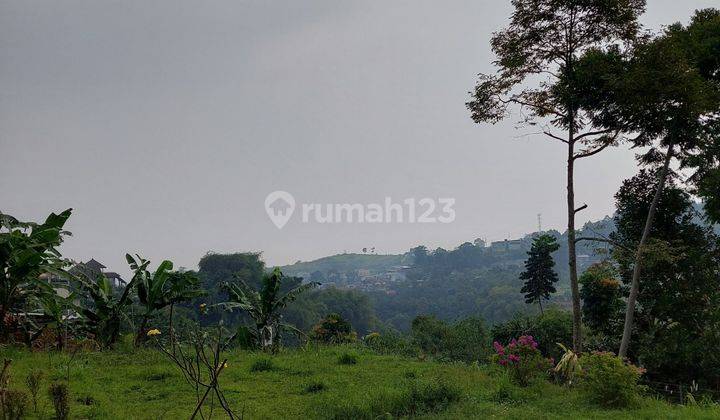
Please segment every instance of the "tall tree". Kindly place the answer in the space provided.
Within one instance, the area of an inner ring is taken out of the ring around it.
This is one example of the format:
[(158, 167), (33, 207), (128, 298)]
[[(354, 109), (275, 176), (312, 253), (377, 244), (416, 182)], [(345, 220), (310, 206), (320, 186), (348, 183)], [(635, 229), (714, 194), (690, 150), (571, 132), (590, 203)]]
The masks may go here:
[(529, 304), (537, 302), (542, 315), (543, 312), (542, 303), (543, 299), (548, 300), (551, 294), (557, 292), (554, 285), (558, 280), (558, 276), (554, 269), (555, 263), (551, 254), (559, 249), (559, 245), (553, 236), (546, 234), (541, 234), (533, 239), (532, 245), (525, 263), (525, 271), (521, 273), (520, 279), (526, 281), (520, 292), (525, 293), (525, 301)]
[[(706, 384), (716, 385), (720, 379), (720, 357), (706, 350), (714, 346), (720, 331), (718, 320), (720, 301), (720, 240), (707, 225), (700, 223), (689, 194), (678, 187), (671, 177), (657, 202), (658, 209), (647, 246), (643, 248), (644, 272), (638, 295), (638, 305), (628, 355), (646, 367), (650, 376), (662, 380), (689, 381), (694, 380)], [(636, 245), (639, 241), (646, 217), (655, 195), (654, 186), (657, 181), (657, 171), (642, 170), (637, 176), (625, 181), (616, 196), (616, 231), (611, 237), (624, 247), (616, 247), (614, 253), (622, 281), (628, 286), (632, 281)]]
[(580, 86), (580, 99), (594, 125), (607, 128), (620, 124), (627, 130), (639, 133), (630, 140), (635, 147), (649, 147), (649, 152), (639, 156), (640, 164), (658, 167), (656, 184), (651, 187), (655, 193), (648, 209), (637, 246), (619, 356), (624, 357), (628, 349), (643, 263), (643, 248), (648, 244), (659, 200), (671, 171), (671, 163), (676, 159), (681, 167), (698, 166), (698, 154), (707, 149), (706, 145), (717, 141), (716, 121), (720, 111), (720, 85), (717, 80), (720, 67), (716, 57), (720, 48), (720, 13), (716, 10), (697, 11), (688, 27), (679, 24), (671, 25), (659, 36), (643, 40), (625, 57), (614, 48), (607, 51), (590, 50), (577, 62), (578, 73), (586, 82)]
[[(585, 205), (577, 207), (575, 201), (574, 169), (577, 160), (595, 155), (617, 142), (622, 131), (620, 127), (596, 127), (587, 119), (578, 94), (579, 85), (585, 82), (577, 77), (576, 63), (579, 57), (589, 50), (617, 43), (625, 44), (634, 40), (639, 30), (638, 16), (644, 11), (646, 0), (513, 0), (514, 11), (508, 28), (494, 34), (491, 43), (499, 70), (495, 75), (482, 75), (467, 105), (474, 121), (495, 123), (505, 118), (508, 107), (513, 104), (526, 111), (524, 122), (542, 126), (542, 132), (550, 139), (561, 142), (566, 146), (567, 190), (567, 218), (569, 270), (573, 304), (573, 347), (575, 351), (582, 351), (581, 314), (576, 253), (575, 216)], [(525, 81), (539, 81), (534, 89), (521, 86)], [(565, 131), (564, 136), (552, 130)]]

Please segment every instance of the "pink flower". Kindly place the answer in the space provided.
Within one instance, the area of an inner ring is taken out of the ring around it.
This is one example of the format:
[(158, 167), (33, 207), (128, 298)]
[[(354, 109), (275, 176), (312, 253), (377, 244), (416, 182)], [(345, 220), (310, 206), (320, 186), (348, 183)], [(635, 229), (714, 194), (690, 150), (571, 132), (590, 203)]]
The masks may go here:
[(499, 355), (504, 355), (505, 348), (498, 342), (496, 340), (493, 344), (494, 347), (496, 351)]

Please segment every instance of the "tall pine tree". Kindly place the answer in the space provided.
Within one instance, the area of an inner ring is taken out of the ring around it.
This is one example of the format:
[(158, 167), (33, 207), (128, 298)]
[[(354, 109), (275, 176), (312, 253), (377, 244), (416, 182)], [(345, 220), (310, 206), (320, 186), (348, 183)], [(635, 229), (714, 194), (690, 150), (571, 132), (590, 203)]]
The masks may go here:
[(559, 245), (556, 241), (555, 237), (547, 234), (542, 234), (534, 238), (531, 249), (528, 253), (529, 258), (525, 261), (525, 270), (520, 276), (520, 280), (525, 280), (525, 284), (521, 290), (525, 295), (525, 301), (529, 304), (536, 302), (539, 304), (541, 313), (543, 313), (542, 302), (543, 299), (548, 300), (551, 294), (556, 292), (554, 285), (558, 280), (558, 276), (554, 269), (555, 263), (551, 254), (559, 249)]

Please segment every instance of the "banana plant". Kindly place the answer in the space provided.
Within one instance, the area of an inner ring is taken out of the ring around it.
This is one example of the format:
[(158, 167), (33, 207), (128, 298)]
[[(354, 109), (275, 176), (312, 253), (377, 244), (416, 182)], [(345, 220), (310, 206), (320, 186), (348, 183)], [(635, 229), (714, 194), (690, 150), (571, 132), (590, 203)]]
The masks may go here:
[(75, 302), (77, 295), (72, 293), (65, 297), (59, 295), (50, 288), (52, 292), (43, 294), (36, 296), (33, 300), (38, 303), (46, 319), (40, 331), (52, 326), (56, 331), (56, 346), (57, 350), (63, 350), (66, 343), (71, 322), (71, 316), (79, 314), (80, 308)]
[(239, 309), (247, 313), (253, 320), (255, 324), (255, 329), (251, 331), (254, 341), (263, 350), (275, 350), (278, 344), (278, 336), (280, 329), (299, 331), (294, 326), (281, 322), (282, 316), (281, 310), (297, 298), (297, 296), (315, 287), (319, 286), (319, 282), (312, 282), (301, 285), (289, 291), (281, 296), (280, 289), (283, 275), (279, 268), (275, 268), (272, 272), (263, 276), (261, 290), (257, 291), (250, 287), (241, 279), (234, 283), (225, 283), (224, 286), (228, 293), (230, 301), (221, 305), (229, 309)]
[(117, 341), (123, 322), (132, 323), (126, 311), (132, 303), (131, 292), (137, 281), (137, 276), (133, 277), (131, 281), (126, 285), (119, 297), (116, 297), (115, 292), (109, 279), (101, 275), (92, 280), (84, 278), (79, 279), (81, 287), (92, 300), (93, 304), (83, 308), (81, 312), (84, 317), (87, 330), (93, 334), (98, 344), (106, 348), (113, 346)]
[(48, 291), (39, 286), (47, 283), (40, 279), (41, 274), (49, 273), (63, 276), (67, 274), (64, 269), (69, 263), (61, 257), (56, 247), (60, 245), (64, 237), (71, 234), (62, 229), (73, 210), (69, 209), (59, 214), (51, 213), (43, 223), (21, 222), (9, 215), (0, 213), (0, 339), (6, 338), (10, 331), (6, 328), (4, 320), (8, 314), (12, 315), (22, 307), (22, 302), (40, 295)]
[(138, 301), (144, 306), (144, 312), (142, 316), (142, 320), (137, 332), (135, 343), (139, 344), (144, 341), (148, 321), (155, 313), (169, 306), (173, 308), (175, 304), (189, 300), (205, 293), (200, 289), (199, 280), (190, 272), (173, 272), (173, 262), (166, 260), (162, 261), (153, 273), (148, 270), (149, 262), (136, 254), (136, 258), (126, 253), (126, 259), (134, 273), (134, 278), (137, 282)]

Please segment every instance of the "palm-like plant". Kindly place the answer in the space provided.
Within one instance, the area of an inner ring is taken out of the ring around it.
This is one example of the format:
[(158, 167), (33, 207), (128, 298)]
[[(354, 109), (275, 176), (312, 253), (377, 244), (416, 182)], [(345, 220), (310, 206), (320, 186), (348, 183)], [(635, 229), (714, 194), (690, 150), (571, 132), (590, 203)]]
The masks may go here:
[(96, 277), (93, 281), (89, 279), (79, 279), (82, 288), (93, 301), (93, 305), (82, 308), (86, 327), (94, 336), (97, 342), (104, 347), (110, 347), (117, 341), (123, 321), (130, 322), (127, 310), (132, 303), (130, 293), (136, 283), (136, 276), (126, 285), (119, 297), (117, 297), (109, 279), (102, 275)]
[(182, 272), (172, 272), (173, 265), (172, 261), (164, 260), (152, 274), (148, 269), (149, 262), (137, 255), (136, 258), (126, 253), (126, 258), (131, 268), (135, 273), (133, 279), (137, 282), (138, 298), (145, 310), (142, 316), (142, 320), (137, 333), (135, 341), (137, 345), (144, 340), (148, 321), (153, 314), (168, 306), (172, 307), (177, 303), (189, 300), (204, 293), (199, 286), (199, 281), (192, 273)]
[(257, 291), (248, 286), (241, 278), (235, 283), (224, 283), (228, 292), (230, 301), (222, 305), (230, 309), (238, 308), (246, 312), (253, 320), (255, 324), (255, 329), (252, 333), (254, 341), (264, 350), (274, 350), (278, 344), (278, 334), (281, 328), (298, 331), (294, 326), (281, 322), (282, 316), (281, 310), (294, 300), (302, 293), (321, 284), (317, 282), (307, 283), (294, 288), (281, 296), (280, 289), (283, 275), (279, 268), (275, 268), (272, 272), (263, 276), (261, 290)]
[(65, 235), (70, 234), (62, 229), (71, 213), (71, 208), (59, 214), (51, 213), (42, 224), (22, 222), (11, 216), (0, 213), (0, 338), (5, 338), (9, 332), (5, 327), (5, 320), (7, 313), (11, 314), (18, 309), (23, 300), (45, 293), (49, 289), (40, 287), (48, 282), (39, 279), (41, 274), (48, 273), (65, 276), (64, 268), (68, 263), (61, 256), (56, 247), (60, 245)]
[(46, 319), (41, 330), (35, 335), (38, 336), (46, 328), (51, 327), (55, 329), (56, 333), (56, 348), (61, 351), (64, 347), (68, 336), (68, 330), (71, 324), (71, 316), (78, 313), (80, 309), (74, 302), (77, 296), (74, 292), (65, 297), (61, 296), (55, 292), (51, 287), (49, 291), (34, 297), (34, 301), (38, 303)]
[(554, 371), (563, 382), (568, 385), (571, 385), (576, 377), (582, 370), (579, 361), (578, 355), (572, 350), (567, 348), (561, 343), (556, 343), (565, 352), (556, 366), (555, 365)]

